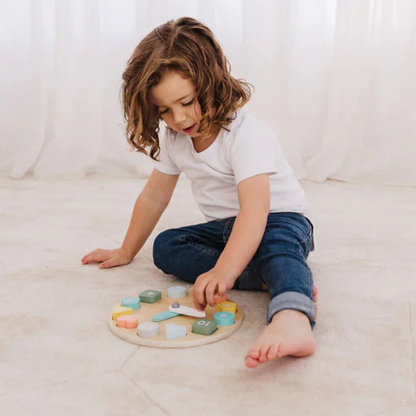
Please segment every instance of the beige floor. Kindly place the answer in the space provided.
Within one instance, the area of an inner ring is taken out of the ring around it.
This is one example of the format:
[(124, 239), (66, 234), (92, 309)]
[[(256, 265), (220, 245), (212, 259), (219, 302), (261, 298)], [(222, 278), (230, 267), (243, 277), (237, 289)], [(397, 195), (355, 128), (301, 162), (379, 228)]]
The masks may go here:
[(0, 179), (0, 316), (0, 415), (80, 416), (179, 415), (259, 415), (416, 416), (416, 264), (416, 189), (347, 184), (335, 182), (321, 184), (302, 182), (315, 211), (317, 251), (309, 257), (319, 291), (317, 326), (314, 332), (318, 345), (315, 355), (304, 359), (284, 358), (251, 370), (245, 368), (243, 358), (251, 343), (264, 327), (268, 293), (235, 292), (231, 295), (244, 307), (246, 318), (240, 330), (225, 341), (197, 348), (174, 350), (153, 349), (129, 344), (115, 337), (107, 328), (106, 321), (112, 308), (122, 297), (134, 295), (148, 287), (165, 290), (176, 280), (158, 271), (151, 262), (152, 240), (163, 229), (199, 222), (202, 218), (193, 201), (187, 180), (181, 180), (171, 205), (143, 250), (130, 266), (101, 271), (94, 265), (82, 266), (79, 261), (85, 253), (97, 247), (114, 248), (122, 242), (134, 201), (145, 182), (137, 179), (108, 179), (90, 176), (87, 180), (70, 182)]

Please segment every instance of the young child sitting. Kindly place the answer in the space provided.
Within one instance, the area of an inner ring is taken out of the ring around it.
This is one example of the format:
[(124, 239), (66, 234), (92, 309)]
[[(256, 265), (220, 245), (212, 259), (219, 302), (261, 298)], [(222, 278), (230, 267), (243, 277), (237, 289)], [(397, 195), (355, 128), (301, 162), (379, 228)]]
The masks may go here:
[[(286, 355), (302, 357), (314, 354), (316, 344), (312, 331), (315, 325), (316, 309), (314, 301), (317, 295), (311, 271), (306, 260), (313, 247), (313, 226), (308, 217), (308, 203), (303, 190), (294, 175), (271, 128), (242, 108), (251, 97), (250, 83), (231, 77), (229, 63), (210, 29), (195, 19), (184, 17), (157, 27), (141, 41), (134, 51), (123, 75), (122, 95), (128, 141), (140, 152), (149, 155), (154, 161), (154, 170), (136, 202), (129, 227), (122, 246), (114, 250), (94, 250), (82, 259), (83, 264), (97, 261), (102, 269), (130, 263), (146, 241), (169, 203), (180, 175), (183, 171), (191, 182), (193, 194), (206, 220), (204, 223), (165, 231), (158, 235), (154, 243), (153, 254), (155, 265), (165, 273), (174, 275), (194, 284), (193, 297), (196, 308), (202, 310), (208, 305), (215, 306), (214, 294), (223, 295), (229, 289), (260, 290), (266, 285), (271, 295), (266, 315), (268, 325), (245, 356), (245, 363), (249, 367)], [(166, 125), (165, 134), (159, 134), (161, 119)]]

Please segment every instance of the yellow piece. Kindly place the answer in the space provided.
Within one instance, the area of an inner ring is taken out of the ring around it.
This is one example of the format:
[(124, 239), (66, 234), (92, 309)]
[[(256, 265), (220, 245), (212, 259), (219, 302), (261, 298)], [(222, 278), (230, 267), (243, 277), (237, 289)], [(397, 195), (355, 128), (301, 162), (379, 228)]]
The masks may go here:
[(230, 312), (234, 314), (236, 314), (237, 308), (237, 304), (234, 302), (225, 301), (218, 304), (217, 305), (217, 311), (220, 312), (225, 311)]
[(115, 320), (120, 316), (124, 315), (128, 315), (132, 314), (133, 310), (133, 309), (129, 307), (119, 306), (115, 306), (113, 309), (112, 315), (112, 319)]

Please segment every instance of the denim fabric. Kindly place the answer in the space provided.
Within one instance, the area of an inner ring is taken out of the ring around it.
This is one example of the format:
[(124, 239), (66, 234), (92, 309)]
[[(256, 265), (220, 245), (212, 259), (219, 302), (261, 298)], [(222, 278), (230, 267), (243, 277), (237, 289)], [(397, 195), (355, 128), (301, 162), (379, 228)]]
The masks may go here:
[[(310, 221), (301, 214), (288, 212), (282, 213), (269, 213), (266, 229), (261, 242), (256, 252), (246, 268), (236, 281), (233, 289), (248, 290), (262, 290), (262, 283), (268, 287), (271, 300), (266, 313), (266, 319), (269, 324), (274, 315), (284, 309), (291, 309), (300, 311), (308, 315), (312, 330), (315, 326), (316, 308), (313, 299), (313, 277), (306, 260), (313, 247), (313, 227)], [(167, 230), (158, 235), (154, 243), (153, 256), (155, 265), (165, 273), (174, 275), (193, 284), (197, 278), (214, 267), (230, 236), (236, 216), (224, 220), (212, 221), (196, 225)]]

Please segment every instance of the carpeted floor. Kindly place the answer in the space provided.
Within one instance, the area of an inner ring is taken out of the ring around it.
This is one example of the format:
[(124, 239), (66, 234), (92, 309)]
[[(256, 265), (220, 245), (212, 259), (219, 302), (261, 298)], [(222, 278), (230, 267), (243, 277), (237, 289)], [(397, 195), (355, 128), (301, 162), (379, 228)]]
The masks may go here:
[(39, 181), (29, 178), (19, 181), (0, 177), (0, 318), (0, 414), (10, 416), (25, 415), (56, 416), (203, 415), (356, 416), (416, 416), (416, 410), (416, 211), (416, 189), (328, 182), (322, 184), (302, 182), (314, 210), (316, 249), (308, 259), (319, 291), (317, 324), (314, 331), (318, 346), (314, 356), (301, 359), (286, 357), (250, 370), (244, 366), (245, 353), (264, 327), (268, 296), (266, 292), (232, 292), (232, 297), (244, 308), (245, 318), (239, 331), (226, 340), (201, 347), (175, 350), (138, 347), (116, 338), (107, 328), (107, 320), (113, 306), (123, 298), (149, 288), (164, 290), (179, 281), (158, 271), (152, 263), (152, 243), (157, 233), (165, 229), (204, 221), (191, 194), (188, 180), (180, 180), (171, 204), (143, 249), (130, 265), (102, 271), (95, 265), (82, 266), (80, 259), (95, 248), (116, 248), (122, 242), (135, 200), (146, 181), (135, 179), (108, 179), (92, 175), (81, 181)]

